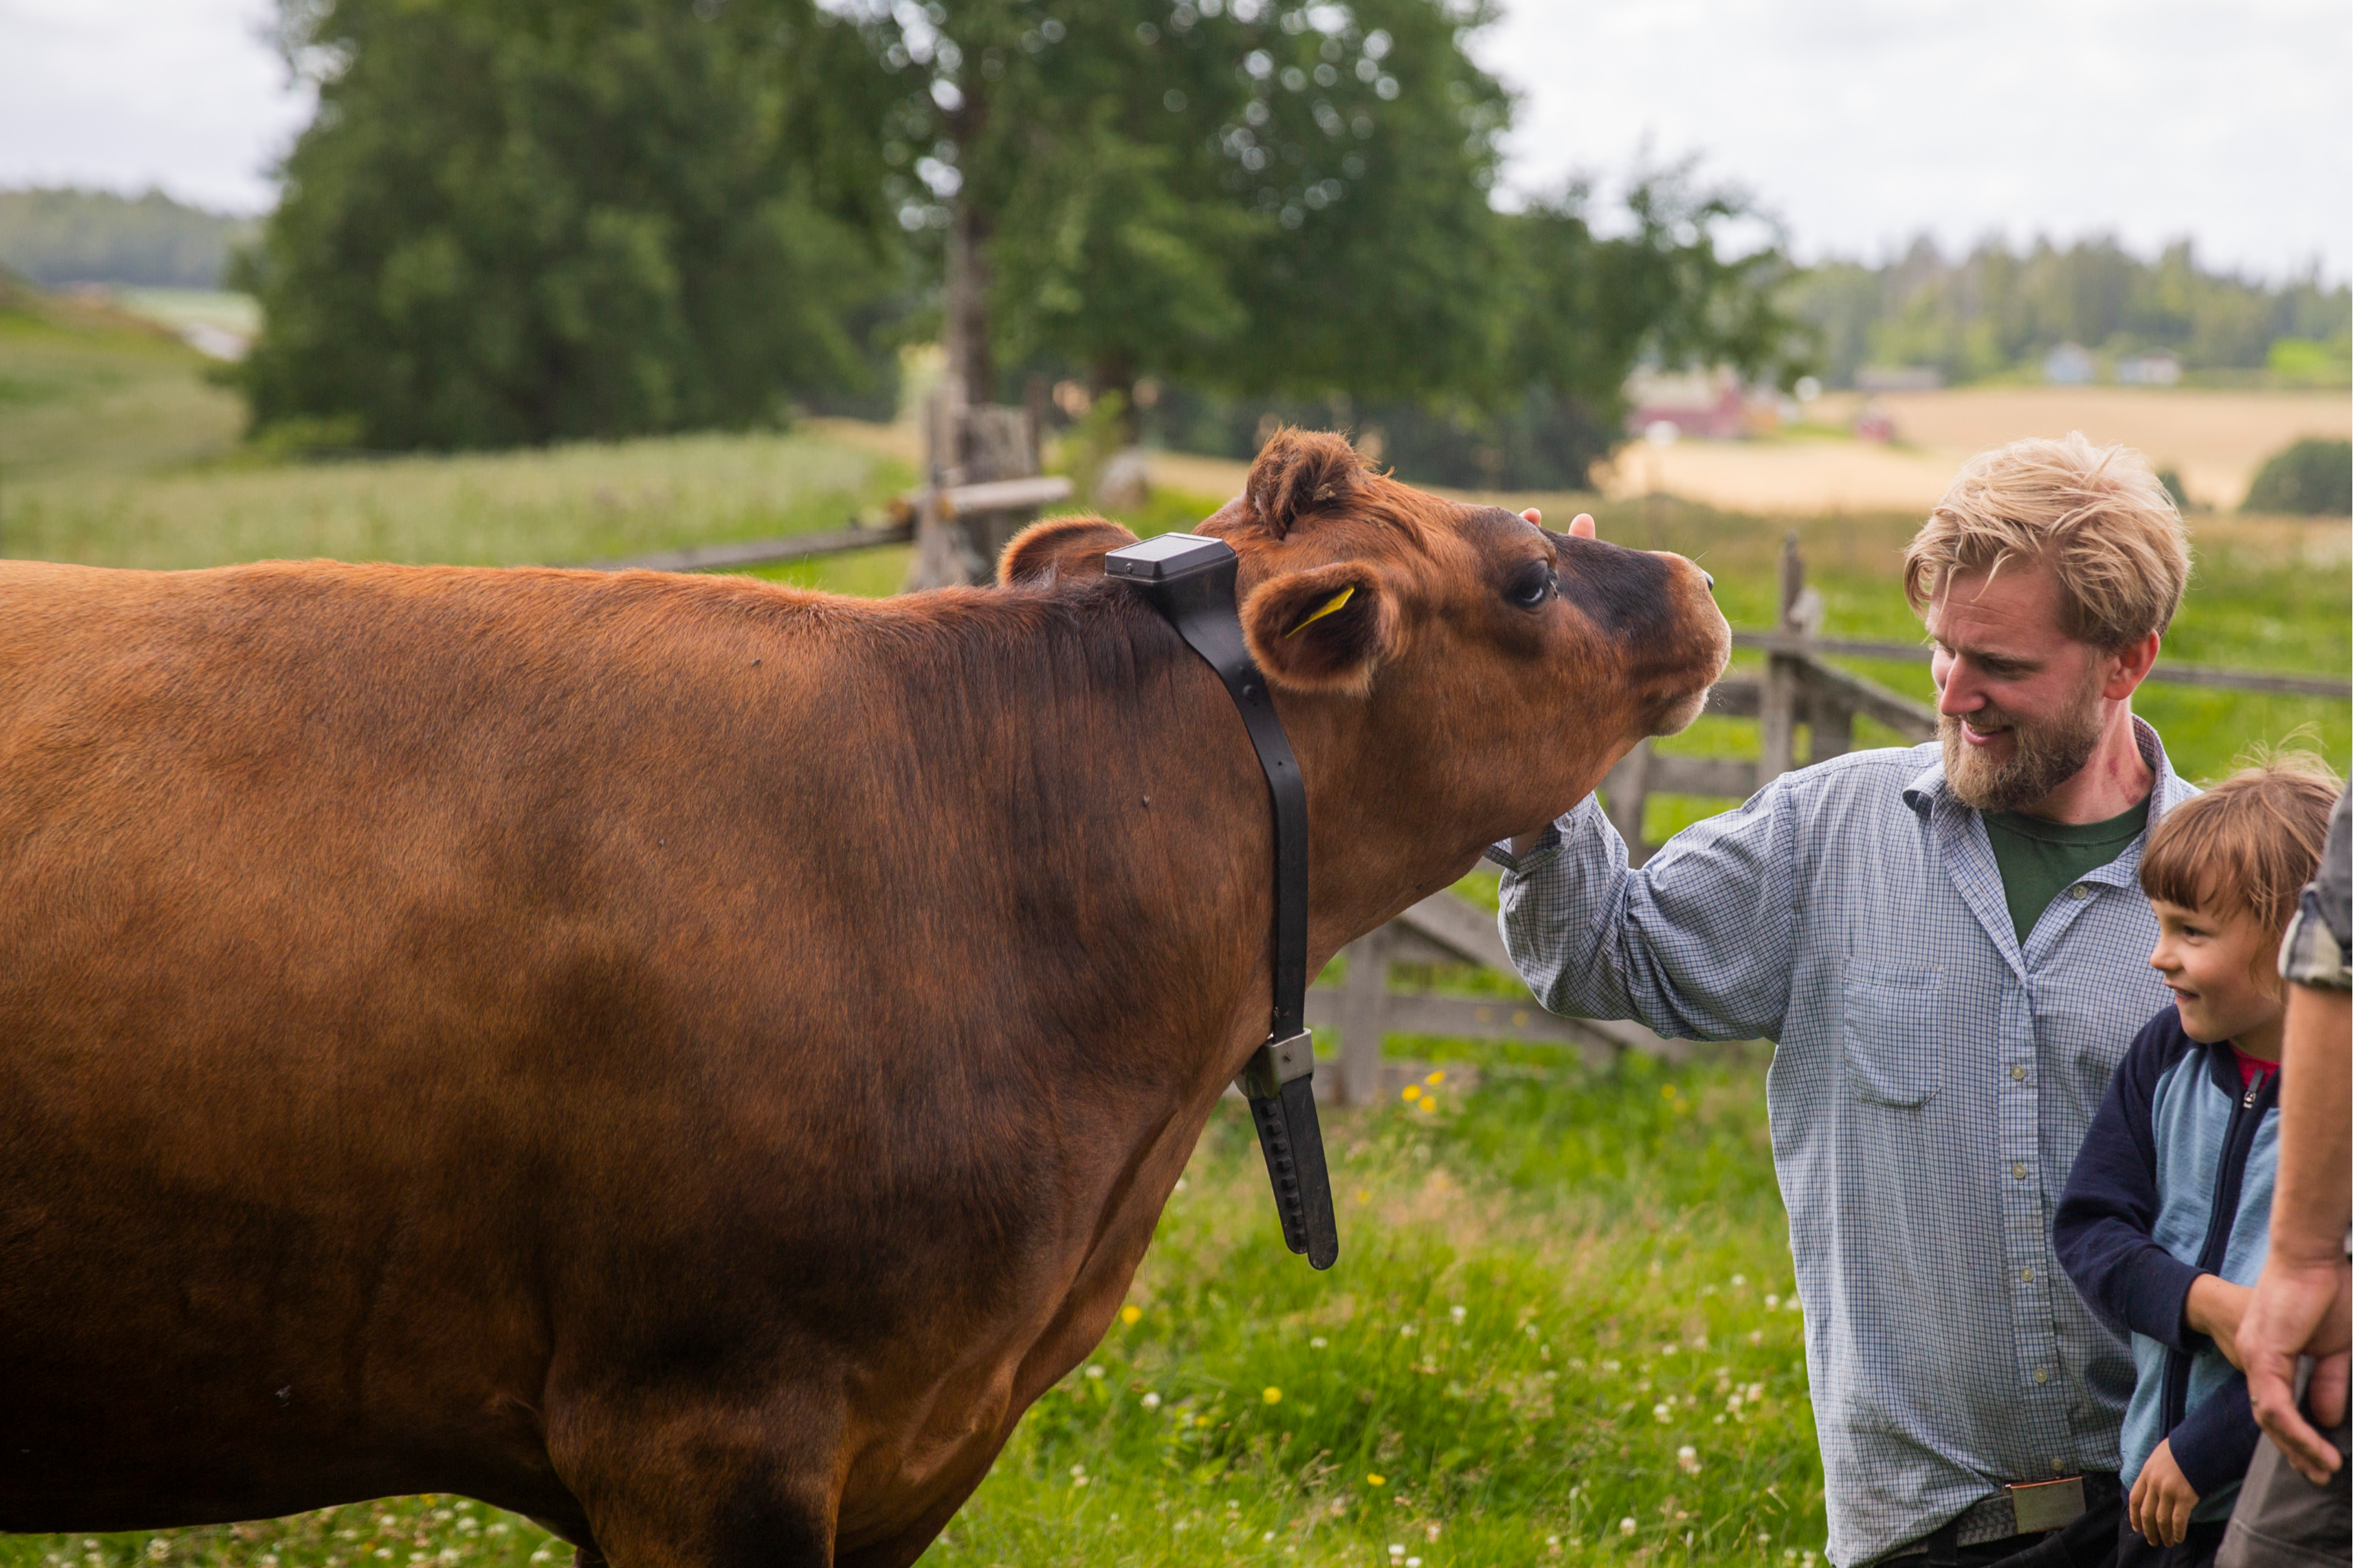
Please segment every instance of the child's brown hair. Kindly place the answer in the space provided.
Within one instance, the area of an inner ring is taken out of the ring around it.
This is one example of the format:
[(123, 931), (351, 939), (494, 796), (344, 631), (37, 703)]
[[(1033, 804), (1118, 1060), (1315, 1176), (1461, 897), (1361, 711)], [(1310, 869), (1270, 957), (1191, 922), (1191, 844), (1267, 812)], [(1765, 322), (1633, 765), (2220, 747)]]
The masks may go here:
[(2339, 784), (2327, 765), (2307, 752), (2286, 752), (2242, 771), (2167, 813), (2150, 833), (2139, 873), (2145, 894), (2219, 918), (2239, 911), (2252, 915), (2276, 937), (2283, 933), (2297, 904), (2300, 890), (2317, 869)]

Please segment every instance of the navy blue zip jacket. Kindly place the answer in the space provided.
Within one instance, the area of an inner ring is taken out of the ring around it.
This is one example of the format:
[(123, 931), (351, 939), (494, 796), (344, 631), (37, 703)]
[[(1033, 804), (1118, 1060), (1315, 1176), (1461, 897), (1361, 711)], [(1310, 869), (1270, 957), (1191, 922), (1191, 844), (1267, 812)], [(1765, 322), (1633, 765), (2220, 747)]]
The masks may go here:
[(2226, 1519), (2259, 1437), (2243, 1379), (2207, 1338), (2183, 1322), (2189, 1288), (2201, 1272), (2252, 1286), (2264, 1259), (2276, 1160), (2276, 1071), (2246, 1088), (2229, 1044), (2201, 1045), (2184, 1035), (2174, 1009), (2167, 1008), (2132, 1043), (2086, 1135), (2055, 1214), (2053, 1242), (2058, 1258), (2092, 1310), (2131, 1338), (2137, 1376), (2122, 1434), (2122, 1475), (2128, 1487), (2159, 1441), (2168, 1439), (2173, 1458), (2200, 1499), (2192, 1519)]

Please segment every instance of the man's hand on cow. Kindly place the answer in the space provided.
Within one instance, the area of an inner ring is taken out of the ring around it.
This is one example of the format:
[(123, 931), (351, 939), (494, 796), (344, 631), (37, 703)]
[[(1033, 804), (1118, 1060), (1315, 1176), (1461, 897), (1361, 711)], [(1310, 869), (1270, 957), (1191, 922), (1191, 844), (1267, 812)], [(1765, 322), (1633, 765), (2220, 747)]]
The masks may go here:
[[(1579, 513), (1572, 521), (1567, 531), (1569, 537), (1597, 538), (1595, 521), (1590, 514)], [(1533, 525), (1541, 526), (1541, 513), (1539, 509), (1530, 508), (1522, 511), (1523, 518)]]
[[(2353, 1342), (2353, 1271), (2342, 1258), (2307, 1261), (2285, 1259), (2274, 1252), (2252, 1292), (2238, 1329), (2237, 1342), (2256, 1420), (2294, 1468), (2316, 1486), (2325, 1485), (2344, 1459), (2317, 1427), (2333, 1427), (2344, 1419), (2348, 1402), (2348, 1342)], [(2307, 1394), (2312, 1421), (2298, 1407), (2294, 1387), (2299, 1355), (2316, 1357)]]

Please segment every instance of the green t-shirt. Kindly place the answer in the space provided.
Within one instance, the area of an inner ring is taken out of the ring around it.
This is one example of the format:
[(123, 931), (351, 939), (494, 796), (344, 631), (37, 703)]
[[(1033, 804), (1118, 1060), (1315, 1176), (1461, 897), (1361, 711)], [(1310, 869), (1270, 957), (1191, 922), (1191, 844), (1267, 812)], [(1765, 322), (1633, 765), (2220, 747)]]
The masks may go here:
[(2113, 862), (2145, 827), (2148, 805), (2146, 798), (2123, 814), (2102, 822), (2072, 826), (2012, 812), (1986, 812), (1981, 814), (2002, 879), (2007, 907), (2021, 947), (2047, 906), (2087, 873)]

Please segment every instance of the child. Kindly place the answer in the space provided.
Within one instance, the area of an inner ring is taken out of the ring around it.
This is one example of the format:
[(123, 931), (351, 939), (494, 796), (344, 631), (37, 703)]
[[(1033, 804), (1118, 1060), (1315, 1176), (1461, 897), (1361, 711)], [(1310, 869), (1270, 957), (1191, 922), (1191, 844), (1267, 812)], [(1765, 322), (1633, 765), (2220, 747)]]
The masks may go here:
[(2176, 1000), (2135, 1037), (2088, 1131), (2055, 1215), (2054, 1245), (2060, 1260), (2092, 1309), (2130, 1336), (2137, 1376), (2123, 1427), (2121, 1478), (2130, 1489), (2116, 1563), (2184, 1568), (2212, 1562), (2259, 1435), (2235, 1360), (2235, 1328), (2263, 1260), (2276, 1157), (2277, 1069), (2284, 998), (2275, 963), (2284, 929), (2318, 861), (2337, 785), (2319, 768), (2283, 763), (2245, 771), (2168, 812), (2148, 836), (2139, 876), (2158, 920), (2160, 939), (2149, 958)]

